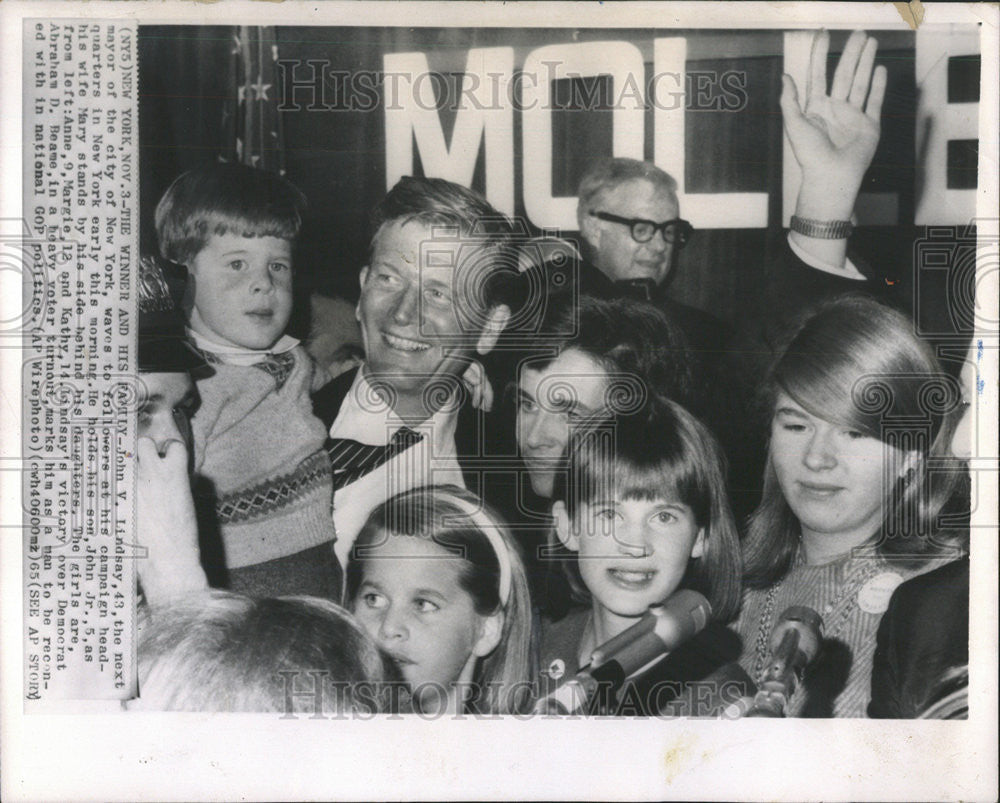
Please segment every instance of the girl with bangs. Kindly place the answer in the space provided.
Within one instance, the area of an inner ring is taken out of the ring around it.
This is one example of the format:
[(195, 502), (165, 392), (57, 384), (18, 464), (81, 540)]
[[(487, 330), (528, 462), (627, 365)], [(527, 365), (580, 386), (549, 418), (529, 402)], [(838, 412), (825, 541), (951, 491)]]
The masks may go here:
[(541, 640), (542, 686), (554, 688), (588, 663), (593, 650), (638, 622), (651, 606), (661, 604), (682, 587), (699, 591), (709, 599), (715, 624), (628, 681), (614, 699), (601, 702), (610, 713), (648, 715), (664, 714), (669, 704), (681, 695), (685, 683), (705, 678), (740, 655), (738, 642), (721, 624), (734, 617), (739, 604), (741, 564), (738, 539), (725, 488), (725, 459), (714, 437), (700, 421), (674, 402), (655, 398), (637, 413), (579, 429), (570, 437), (567, 478), (556, 486), (553, 509), (555, 531), (566, 558), (564, 565), (580, 606), (557, 621), (544, 621)]
[[(868, 701), (876, 630), (894, 588), (905, 579), (933, 568), (947, 549), (934, 532), (935, 518), (953, 485), (953, 473), (942, 471), (950, 438), (945, 415), (960, 399), (957, 383), (942, 374), (930, 348), (913, 334), (913, 324), (907, 317), (868, 298), (847, 296), (828, 301), (801, 324), (772, 368), (766, 386), (771, 414), (770, 440), (761, 504), (751, 517), (744, 547), (746, 596), (736, 627), (743, 640), (742, 666), (758, 680), (769, 659), (768, 644), (776, 620), (789, 605), (810, 606), (824, 618), (823, 649), (785, 711), (792, 716), (863, 717)], [(930, 466), (936, 468), (932, 489)]]

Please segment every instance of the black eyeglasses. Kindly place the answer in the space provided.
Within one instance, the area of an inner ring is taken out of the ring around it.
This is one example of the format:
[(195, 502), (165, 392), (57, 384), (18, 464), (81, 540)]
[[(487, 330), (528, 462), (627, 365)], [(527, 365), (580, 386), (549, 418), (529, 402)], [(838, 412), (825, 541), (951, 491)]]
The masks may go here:
[(693, 227), (689, 222), (680, 218), (673, 219), (659, 223), (644, 219), (622, 217), (608, 213), (590, 210), (589, 215), (602, 220), (628, 226), (632, 237), (636, 242), (645, 243), (651, 240), (659, 230), (665, 242), (683, 249), (693, 232)]

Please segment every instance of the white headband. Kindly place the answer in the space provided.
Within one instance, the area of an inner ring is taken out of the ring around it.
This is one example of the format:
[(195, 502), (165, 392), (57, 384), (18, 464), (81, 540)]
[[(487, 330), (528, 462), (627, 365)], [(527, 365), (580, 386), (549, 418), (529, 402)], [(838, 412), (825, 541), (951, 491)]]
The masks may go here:
[(510, 555), (505, 539), (499, 531), (500, 525), (487, 516), (483, 509), (456, 495), (449, 495), (448, 500), (461, 510), (462, 514), (468, 517), (487, 538), (497, 556), (499, 567), (499, 582), (498, 595), (501, 606), (506, 607), (510, 597), (512, 577), (512, 567)]

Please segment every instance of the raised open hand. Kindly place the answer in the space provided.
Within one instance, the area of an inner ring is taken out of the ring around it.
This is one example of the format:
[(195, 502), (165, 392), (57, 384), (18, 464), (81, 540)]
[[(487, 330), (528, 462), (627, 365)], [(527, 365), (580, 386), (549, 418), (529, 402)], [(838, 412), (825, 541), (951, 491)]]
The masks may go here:
[[(831, 88), (827, 93), (827, 58), (829, 47), (829, 33), (821, 30), (814, 39), (810, 58), (809, 77), (805, 107), (800, 106), (799, 95), (794, 80), (787, 74), (783, 76), (783, 89), (780, 101), (785, 128), (795, 156), (802, 169), (805, 204), (800, 200), (798, 215), (829, 219), (845, 219), (849, 217), (865, 173), (874, 155), (880, 137), (880, 114), (886, 86), (886, 69), (873, 66), (878, 43), (863, 32), (855, 31), (848, 40), (835, 71)], [(813, 208), (814, 202), (823, 208)]]

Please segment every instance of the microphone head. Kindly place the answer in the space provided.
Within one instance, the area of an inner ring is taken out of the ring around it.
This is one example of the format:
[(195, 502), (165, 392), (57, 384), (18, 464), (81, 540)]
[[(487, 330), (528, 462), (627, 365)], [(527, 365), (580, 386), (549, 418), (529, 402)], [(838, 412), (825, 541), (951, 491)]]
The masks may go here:
[(695, 591), (685, 589), (677, 592), (661, 605), (650, 608), (650, 612), (657, 618), (653, 630), (663, 643), (673, 649), (705, 628), (710, 620), (712, 612), (710, 603), (704, 596)]
[(791, 606), (785, 610), (779, 618), (773, 629), (770, 641), (770, 649), (773, 654), (781, 643), (784, 635), (790, 628), (795, 630), (799, 633), (798, 648), (804, 655), (806, 664), (810, 662), (817, 656), (822, 641), (823, 621), (821, 617), (814, 609), (804, 606)]

